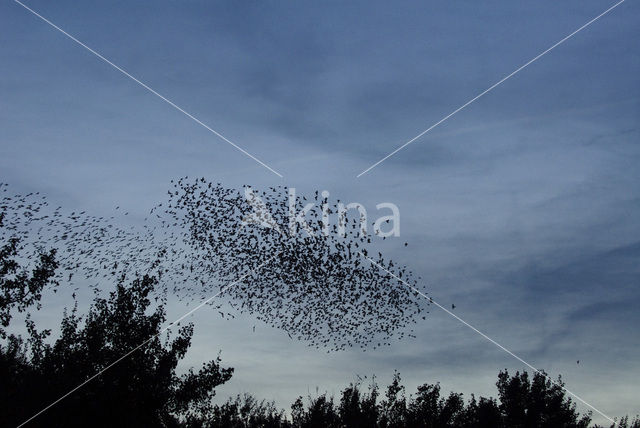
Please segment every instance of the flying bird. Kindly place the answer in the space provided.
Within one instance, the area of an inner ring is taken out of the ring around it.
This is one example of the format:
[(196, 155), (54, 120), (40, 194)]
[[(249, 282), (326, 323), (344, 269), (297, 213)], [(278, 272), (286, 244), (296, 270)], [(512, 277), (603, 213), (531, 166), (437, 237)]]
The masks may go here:
[[(159, 286), (156, 292), (160, 301), (169, 293), (188, 303), (202, 301), (222, 290), (218, 299), (209, 303), (224, 318), (234, 316), (229, 311), (249, 314), (261, 322), (284, 331), (292, 338), (329, 351), (390, 345), (392, 338), (412, 337), (412, 326), (421, 318), (423, 310), (419, 294), (405, 284), (418, 288), (418, 280), (410, 271), (388, 259), (372, 247), (370, 235), (362, 234), (359, 227), (345, 228), (345, 234), (325, 233), (321, 205), (328, 204), (331, 212), (338, 212), (338, 202), (331, 204), (317, 192), (294, 199), (296, 210), (302, 210), (308, 201), (316, 202), (306, 215), (308, 229), (291, 234), (289, 230), (289, 201), (288, 188), (281, 186), (260, 190), (251, 188), (261, 204), (251, 204), (244, 189), (232, 189), (202, 178), (191, 180), (185, 177), (174, 181), (163, 200), (150, 209), (151, 214), (140, 227), (125, 227), (122, 218), (106, 217), (82, 211), (67, 213), (62, 207), (54, 208), (38, 195), (8, 195), (7, 185), (0, 185), (1, 241), (16, 236), (35, 253), (42, 248), (56, 247), (62, 283), (89, 282), (97, 293), (107, 283), (146, 274), (157, 278)], [(365, 259), (370, 255), (374, 262), (394, 274), (395, 278)], [(126, 216), (130, 212), (115, 207)], [(247, 217), (261, 221), (246, 222)], [(357, 219), (348, 222), (357, 227)]]

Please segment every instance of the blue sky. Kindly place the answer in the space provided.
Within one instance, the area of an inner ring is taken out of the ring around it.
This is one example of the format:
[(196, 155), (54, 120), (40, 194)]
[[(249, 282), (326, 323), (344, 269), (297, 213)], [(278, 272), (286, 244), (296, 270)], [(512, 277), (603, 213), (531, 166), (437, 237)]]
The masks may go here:
[[(422, 276), (431, 295), (445, 305), (455, 301), (457, 314), (533, 364), (565, 378), (568, 388), (610, 415), (640, 413), (638, 382), (640, 278), (640, 131), (640, 8), (629, 0), (364, 176), (355, 178), (361, 171), (615, 3), (602, 1), (532, 2), (245, 2), (65, 2), (30, 1), (26, 4), (281, 173), (279, 178), (103, 62), (10, 0), (0, 3), (0, 179), (17, 191), (38, 190), (71, 210), (83, 208), (101, 216), (119, 205), (130, 210), (133, 223), (164, 197), (170, 180), (183, 176), (203, 176), (231, 187), (285, 185), (304, 190), (326, 189), (343, 200), (362, 202), (371, 211), (379, 202), (392, 201), (401, 209), (401, 238), (378, 244), (383, 251)], [(495, 395), (492, 385), (500, 368), (523, 369), (521, 364), (436, 308), (419, 328), (417, 337), (378, 351), (320, 354), (278, 332), (245, 317), (226, 322), (205, 311), (194, 316), (197, 337), (188, 362), (195, 364), (222, 351), (223, 360), (237, 369), (232, 381), (220, 390), (222, 396), (246, 390), (275, 399), (284, 407), (309, 390), (336, 392), (357, 374), (377, 374), (383, 383), (398, 368), (410, 385), (440, 381), (444, 389)], [(39, 316), (58, 320), (66, 301), (53, 296)], [(184, 307), (174, 302), (169, 309), (178, 316)]]

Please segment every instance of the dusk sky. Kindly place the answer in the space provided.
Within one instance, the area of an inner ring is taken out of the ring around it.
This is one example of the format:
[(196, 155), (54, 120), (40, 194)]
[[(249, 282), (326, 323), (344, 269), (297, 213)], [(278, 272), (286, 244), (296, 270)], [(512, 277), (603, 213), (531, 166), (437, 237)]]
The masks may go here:
[[(519, 2), (208, 2), (185, 1), (55, 2), (28, 0), (23, 3), (281, 174), (280, 178), (13, 1), (0, 2), (0, 182), (7, 182), (15, 193), (39, 191), (69, 211), (84, 210), (95, 215), (114, 215), (116, 205), (131, 213), (121, 223), (138, 225), (152, 206), (165, 199), (171, 179), (200, 176), (238, 190), (245, 183), (260, 189), (275, 185), (295, 187), (299, 193), (326, 190), (342, 201), (363, 203), (373, 222), (379, 215), (375, 204), (391, 201), (401, 210), (400, 237), (374, 243), (382, 252), (422, 277), (429, 295), (470, 324), (534, 366), (563, 377), (567, 388), (609, 416), (640, 414), (640, 127), (640, 8), (637, 1), (626, 1), (390, 158), (358, 178), (364, 170), (615, 4), (609, 1)], [(245, 314), (228, 321), (206, 306), (192, 316), (196, 334), (184, 368), (221, 355), (223, 363), (236, 369), (232, 380), (218, 390), (219, 400), (246, 390), (287, 409), (298, 395), (325, 391), (335, 394), (358, 375), (376, 375), (383, 386), (398, 369), (411, 393), (418, 384), (440, 382), (442, 390), (496, 396), (493, 386), (499, 369), (531, 370), (436, 306), (416, 328), (416, 336), (380, 349), (326, 353), (296, 341)], [(71, 293), (48, 294), (37, 317), (57, 325)], [(189, 309), (169, 296), (169, 320)], [(90, 304), (91, 290), (85, 290), (80, 303)]]

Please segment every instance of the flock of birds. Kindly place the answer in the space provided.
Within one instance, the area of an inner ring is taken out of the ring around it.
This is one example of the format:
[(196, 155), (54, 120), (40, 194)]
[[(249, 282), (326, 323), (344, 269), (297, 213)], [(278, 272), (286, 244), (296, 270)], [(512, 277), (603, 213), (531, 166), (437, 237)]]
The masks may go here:
[(122, 218), (92, 216), (83, 211), (67, 213), (61, 207), (53, 208), (41, 194), (11, 195), (7, 184), (0, 184), (0, 212), (3, 216), (0, 231), (0, 244), (11, 237), (19, 237), (22, 250), (31, 257), (41, 251), (55, 247), (60, 265), (58, 278), (72, 284), (88, 284), (97, 290), (106, 282), (142, 274), (155, 275), (159, 281), (158, 295), (173, 294), (188, 303), (201, 301), (222, 290), (221, 296), (234, 311), (250, 314), (273, 327), (284, 330), (290, 337), (329, 351), (343, 350), (348, 347), (375, 348), (412, 334), (412, 326), (425, 310), (417, 292), (369, 261), (373, 261), (414, 287), (418, 287), (418, 281), (407, 268), (384, 259), (381, 253), (371, 254), (372, 236), (363, 232), (361, 218), (340, 215), (333, 226), (327, 222), (327, 214), (336, 214), (339, 206), (316, 192), (313, 197), (296, 197), (296, 213), (309, 202), (315, 203), (306, 217), (308, 227), (291, 233), (289, 221), (290, 210), (288, 188), (272, 187), (259, 192), (247, 187), (241, 190), (228, 188), (205, 180), (184, 178), (171, 183), (167, 200), (155, 206), (140, 225), (126, 226)]

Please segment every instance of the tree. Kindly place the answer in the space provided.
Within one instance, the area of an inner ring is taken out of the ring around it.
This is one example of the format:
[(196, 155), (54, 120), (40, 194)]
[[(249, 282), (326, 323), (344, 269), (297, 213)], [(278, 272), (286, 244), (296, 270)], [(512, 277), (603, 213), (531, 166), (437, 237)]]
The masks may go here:
[[(76, 306), (69, 314), (65, 311), (60, 327), (61, 335), (53, 344), (45, 343), (50, 331), (39, 332), (31, 319), (27, 317), (28, 340), (14, 335), (6, 336), (6, 343), (0, 346), (0, 374), (2, 381), (0, 392), (0, 426), (14, 426), (24, 421), (98, 372), (108, 369), (33, 420), (32, 426), (113, 426), (117, 425), (154, 426), (176, 426), (193, 419), (200, 419), (212, 411), (211, 399), (215, 393), (215, 388), (232, 378), (233, 368), (220, 368), (220, 358), (207, 362), (197, 372), (192, 369), (181, 375), (176, 374), (177, 365), (190, 347), (194, 327), (190, 324), (180, 327), (172, 341), (168, 334), (164, 340), (159, 337), (166, 318), (163, 304), (150, 311), (150, 295), (157, 283), (153, 276), (134, 279), (127, 287), (122, 279), (107, 299), (96, 298), (85, 319), (77, 315)], [(22, 310), (39, 301), (41, 291), (52, 276), (55, 252), (44, 258), (45, 267), (36, 268), (32, 276), (18, 275), (7, 280), (6, 273), (2, 276), (3, 298), (1, 312), (6, 314), (16, 307)], [(16, 256), (17, 242), (11, 240), (0, 255), (0, 266), (9, 267), (1, 272), (20, 272), (20, 266), (12, 260)], [(146, 344), (113, 366), (111, 364), (142, 343)]]
[[(31, 425), (56, 426), (117, 425), (176, 426), (181, 422), (207, 415), (212, 409), (211, 399), (215, 393), (215, 387), (231, 379), (233, 368), (220, 368), (220, 358), (205, 363), (197, 372), (192, 369), (181, 375), (176, 374), (177, 364), (185, 355), (191, 344), (193, 324), (180, 327), (172, 341), (168, 333), (163, 342), (160, 337), (162, 326), (166, 320), (164, 307), (161, 303), (151, 312), (149, 298), (158, 282), (152, 277), (135, 278), (128, 287), (121, 278), (108, 299), (96, 298), (85, 319), (77, 315), (77, 304), (70, 313), (64, 313), (60, 328), (60, 337), (52, 344), (45, 342), (51, 330), (38, 331), (28, 314), (26, 320), (28, 339), (5, 332), (15, 310), (23, 312), (32, 307), (39, 308), (44, 287), (58, 285), (55, 279), (56, 263), (54, 250), (37, 254), (37, 262), (30, 273), (18, 260), (30, 259), (30, 255), (20, 254), (20, 240), (16, 237), (10, 237), (0, 245), (0, 337), (5, 341), (0, 346), (0, 425), (9, 426), (21, 423), (75, 388), (81, 386), (34, 420)], [(142, 347), (120, 361), (118, 359), (143, 343)], [(83, 382), (102, 370), (107, 370), (83, 386)], [(4, 227), (4, 213), (0, 213), (0, 228)]]
[(408, 411), (410, 423), (415, 426), (429, 428), (438, 426), (440, 413), (440, 388), (439, 384), (432, 385), (428, 384), (425, 384), (418, 387), (418, 392), (415, 398), (410, 402)]
[(505, 425), (509, 427), (574, 427), (579, 428), (588, 426), (590, 422), (590, 414), (580, 417), (572, 400), (566, 397), (561, 376), (556, 382), (552, 382), (544, 373), (536, 372), (530, 382), (528, 372), (518, 373), (511, 377), (506, 369), (499, 373), (497, 385), (500, 402), (500, 410), (504, 418)]
[(498, 404), (495, 399), (491, 398), (480, 397), (479, 401), (476, 400), (473, 394), (466, 410), (466, 426), (480, 428), (490, 428), (502, 426), (502, 416)]
[(401, 378), (399, 373), (395, 371), (392, 382), (387, 388), (385, 396), (385, 400), (382, 401), (380, 407), (380, 426), (384, 428), (393, 428), (406, 426), (406, 421), (407, 405), (403, 387), (400, 383)]
[[(40, 301), (43, 289), (49, 285), (57, 285), (55, 278), (55, 271), (58, 265), (55, 259), (55, 250), (40, 253), (36, 255), (38, 261), (34, 269), (30, 272), (19, 264), (17, 260), (20, 240), (16, 237), (11, 237), (0, 246), (0, 338), (4, 340), (7, 336), (5, 329), (10, 323), (13, 311), (23, 312), (28, 308), (34, 305), (38, 306)], [(0, 211), (0, 230), (4, 227), (4, 213)]]
[[(271, 402), (259, 401), (249, 394), (229, 399), (222, 405), (212, 405), (215, 388), (231, 379), (234, 369), (221, 367), (220, 357), (203, 364), (199, 370), (190, 369), (181, 376), (175, 371), (191, 345), (193, 325), (176, 326), (176, 334), (160, 337), (166, 318), (163, 302), (152, 308), (150, 297), (157, 284), (155, 278), (148, 276), (133, 279), (128, 285), (122, 277), (108, 298), (96, 298), (86, 316), (77, 315), (77, 304), (62, 316), (59, 337), (52, 343), (47, 342), (50, 330), (39, 330), (28, 314), (26, 318), (27, 339), (6, 332), (14, 311), (23, 312), (32, 307), (39, 307), (42, 291), (48, 286), (55, 286), (55, 251), (37, 253), (35, 266), (30, 272), (22, 266), (19, 240), (11, 238), (0, 246), (0, 346), (0, 426), (14, 426), (23, 422), (59, 398), (65, 397), (32, 421), (30, 426), (143, 426), (215, 428), (219, 427), (304, 428), (326, 427), (363, 428), (411, 427), (440, 428), (502, 427), (539, 428), (548, 427), (587, 428), (591, 414), (580, 417), (571, 399), (566, 397), (561, 377), (554, 383), (539, 371), (531, 379), (526, 372), (509, 375), (507, 370), (500, 372), (497, 380), (498, 399), (471, 396), (467, 405), (461, 393), (451, 393), (446, 397), (440, 396), (440, 384), (424, 384), (419, 387), (415, 396), (406, 397), (399, 373), (395, 374), (380, 403), (375, 377), (367, 393), (362, 391), (359, 383), (352, 383), (341, 392), (339, 404), (325, 394), (309, 399), (306, 408), (301, 396), (292, 404), (291, 421)], [(623, 428), (640, 428), (640, 420), (623, 418), (618, 425)], [(119, 359), (133, 350), (126, 358)]]
[(351, 383), (348, 387), (343, 389), (338, 412), (342, 426), (357, 428), (361, 428), (376, 427), (379, 415), (377, 403), (378, 389), (374, 379), (367, 393), (363, 393), (360, 389), (359, 383)]
[(342, 426), (340, 418), (334, 404), (333, 397), (327, 397), (326, 393), (313, 398), (311, 396), (306, 411), (301, 396), (292, 405), (292, 412), (293, 426), (299, 428), (337, 428)]
[(207, 420), (200, 423), (194, 423), (193, 426), (212, 428), (237, 428), (250, 427), (273, 428), (286, 428), (291, 426), (284, 416), (284, 410), (278, 410), (273, 402), (259, 401), (249, 393), (242, 395), (238, 395), (234, 398), (229, 398), (224, 404), (215, 406), (211, 415)]
[[(640, 416), (636, 416), (631, 422), (629, 422), (629, 418), (630, 417), (626, 416), (620, 419), (617, 424), (613, 423), (615, 424), (610, 425), (610, 428), (640, 428)], [(601, 428), (598, 424), (593, 428)]]

